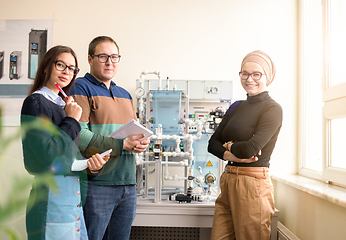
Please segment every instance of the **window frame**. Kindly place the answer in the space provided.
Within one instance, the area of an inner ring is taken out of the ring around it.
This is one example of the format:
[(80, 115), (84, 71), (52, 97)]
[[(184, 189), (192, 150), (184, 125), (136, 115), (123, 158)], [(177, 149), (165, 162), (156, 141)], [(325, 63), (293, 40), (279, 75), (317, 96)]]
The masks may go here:
[(300, 61), (299, 86), (300, 105), (299, 110), (299, 148), (299, 174), (305, 176), (341, 186), (346, 187), (346, 170), (341, 168), (331, 167), (331, 119), (346, 118), (346, 104), (346, 82), (330, 86), (331, 80), (331, 58), (330, 54), (331, 44), (331, 4), (332, 0), (321, 0), (322, 20), (322, 70), (321, 82), (323, 107), (322, 108), (322, 140), (322, 172), (318, 172), (310, 169), (305, 168), (307, 157), (308, 144), (307, 131), (307, 97), (309, 90), (307, 85), (310, 75), (307, 63), (310, 56), (309, 51), (312, 51), (308, 46), (310, 38), (307, 28), (309, 27), (309, 0), (300, 0), (300, 36), (299, 40), (300, 48), (299, 57)]

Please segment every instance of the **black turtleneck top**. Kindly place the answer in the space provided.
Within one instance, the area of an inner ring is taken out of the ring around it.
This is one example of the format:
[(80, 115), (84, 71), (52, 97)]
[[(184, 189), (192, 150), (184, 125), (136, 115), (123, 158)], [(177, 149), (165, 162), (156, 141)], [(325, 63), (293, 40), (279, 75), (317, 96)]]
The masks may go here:
[[(226, 150), (223, 146), (224, 143), (231, 141), (234, 143), (231, 148), (231, 152), (237, 157), (241, 159), (246, 159), (255, 155), (258, 156), (258, 161), (251, 163), (246, 163), (228, 162), (228, 165), (247, 167), (269, 167), (270, 157), (275, 146), (282, 123), (282, 107), (270, 97), (267, 91), (266, 91), (254, 96), (248, 96), (247, 100), (237, 102), (232, 104), (223, 119), (216, 131), (209, 140), (208, 152), (223, 160), (223, 155)], [(257, 155), (260, 150), (262, 151), (262, 155)], [(238, 104), (236, 108), (234, 104)]]

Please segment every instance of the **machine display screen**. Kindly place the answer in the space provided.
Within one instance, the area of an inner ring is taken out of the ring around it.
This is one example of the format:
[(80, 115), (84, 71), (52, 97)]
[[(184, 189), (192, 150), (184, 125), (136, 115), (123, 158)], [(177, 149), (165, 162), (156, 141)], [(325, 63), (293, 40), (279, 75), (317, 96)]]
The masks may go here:
[(10, 59), (10, 61), (17, 61), (17, 57), (15, 56), (11, 56)]

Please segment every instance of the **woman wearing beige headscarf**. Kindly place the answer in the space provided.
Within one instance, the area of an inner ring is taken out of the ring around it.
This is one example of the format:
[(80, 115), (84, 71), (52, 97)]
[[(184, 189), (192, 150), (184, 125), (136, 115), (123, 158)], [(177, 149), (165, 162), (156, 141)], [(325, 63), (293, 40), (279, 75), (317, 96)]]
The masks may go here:
[(211, 239), (232, 239), (248, 240), (257, 239), (270, 240), (270, 226), (274, 209), (273, 188), (269, 174), (270, 157), (274, 148), (282, 123), (282, 107), (270, 97), (267, 88), (272, 82), (275, 76), (275, 67), (271, 59), (266, 53), (257, 50), (246, 55), (241, 64), (240, 79), (242, 86), (247, 93), (247, 100), (234, 102), (228, 110), (219, 126), (209, 141), (208, 151), (219, 158), (228, 161), (226, 168), (220, 179), (221, 192), (215, 203), (215, 210)]

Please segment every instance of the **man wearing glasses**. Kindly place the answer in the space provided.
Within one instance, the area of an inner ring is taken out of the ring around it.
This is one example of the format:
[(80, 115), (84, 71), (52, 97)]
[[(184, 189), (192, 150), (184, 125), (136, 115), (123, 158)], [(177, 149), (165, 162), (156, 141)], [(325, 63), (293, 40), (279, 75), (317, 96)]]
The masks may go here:
[(103, 152), (111, 148), (113, 151), (109, 160), (104, 166), (103, 172), (99, 176), (88, 179), (86, 198), (84, 208), (84, 213), (89, 239), (95, 240), (102, 239), (120, 240), (129, 239), (131, 228), (136, 212), (136, 195), (135, 160), (134, 153), (144, 152), (149, 144), (149, 140), (138, 141), (143, 135), (132, 136), (125, 139), (115, 139), (107, 136), (115, 130), (136, 116), (131, 95), (124, 89), (115, 84), (112, 80), (118, 69), (120, 58), (118, 45), (112, 38), (105, 36), (98, 36), (89, 43), (88, 60), (90, 67), (90, 73), (86, 73), (84, 77), (78, 78), (71, 89), (70, 93), (83, 110), (80, 120), (81, 130), (80, 134), (79, 147), (84, 157), (88, 157), (97, 152)]

